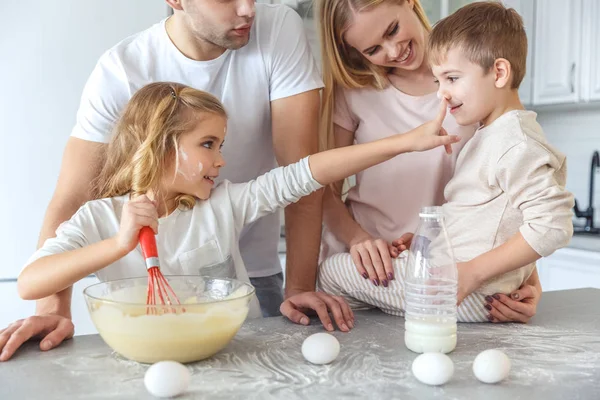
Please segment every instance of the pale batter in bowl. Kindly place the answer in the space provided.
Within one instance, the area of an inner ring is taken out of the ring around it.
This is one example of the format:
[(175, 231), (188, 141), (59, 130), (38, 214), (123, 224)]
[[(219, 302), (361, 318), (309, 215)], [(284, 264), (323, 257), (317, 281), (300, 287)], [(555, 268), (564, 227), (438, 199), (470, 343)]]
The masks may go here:
[(146, 278), (138, 278), (100, 283), (87, 288), (84, 292), (90, 315), (103, 340), (114, 350), (125, 357), (138, 362), (152, 363), (164, 360), (170, 360), (186, 363), (200, 360), (210, 357), (225, 347), (235, 335), (245, 320), (249, 310), (249, 303), (255, 291), (252, 286), (236, 280), (211, 278), (195, 276), (166, 277), (180, 299), (184, 299), (183, 305), (168, 307), (168, 311), (158, 315), (148, 315), (145, 303)]

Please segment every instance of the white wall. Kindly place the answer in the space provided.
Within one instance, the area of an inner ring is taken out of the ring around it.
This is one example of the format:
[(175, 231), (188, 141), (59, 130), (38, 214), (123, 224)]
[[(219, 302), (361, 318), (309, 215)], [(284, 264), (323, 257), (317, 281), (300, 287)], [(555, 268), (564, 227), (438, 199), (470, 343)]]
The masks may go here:
[[(593, 151), (600, 151), (600, 104), (578, 109), (550, 108), (537, 110), (538, 114), (538, 121), (542, 126), (549, 141), (567, 156), (567, 166), (568, 170), (567, 187), (575, 196), (578, 201), (580, 209), (588, 208), (590, 165)], [(600, 173), (597, 172), (595, 182), (594, 205), (596, 212), (595, 224), (600, 227)], [(575, 219), (576, 223), (583, 223), (584, 219)]]
[(63, 149), (74, 123), (83, 85), (100, 55), (119, 41), (136, 32), (142, 30), (165, 17), (168, 9), (164, 0), (108, 0), (94, 1), (66, 0), (56, 1), (39, 0), (35, 1), (2, 1), (0, 8), (2, 23), (0, 27), (0, 211), (0, 248), (2, 256), (0, 279), (16, 277), (23, 264), (35, 249), (38, 234), (46, 207), (52, 195), (59, 169)]
[[(82, 88), (100, 55), (119, 41), (159, 21), (168, 15), (168, 8), (164, 0), (110, 0), (12, 1), (2, 0), (0, 4), (0, 97), (0, 250), (3, 259), (0, 268), (0, 330), (15, 319), (31, 315), (35, 304), (19, 300), (14, 280), (25, 262), (35, 249), (43, 215), (53, 192), (60, 165), (63, 149), (74, 123)], [(85, 308), (81, 293), (82, 287), (94, 280), (86, 280), (76, 286), (73, 308), (74, 320), (78, 333), (94, 332)]]

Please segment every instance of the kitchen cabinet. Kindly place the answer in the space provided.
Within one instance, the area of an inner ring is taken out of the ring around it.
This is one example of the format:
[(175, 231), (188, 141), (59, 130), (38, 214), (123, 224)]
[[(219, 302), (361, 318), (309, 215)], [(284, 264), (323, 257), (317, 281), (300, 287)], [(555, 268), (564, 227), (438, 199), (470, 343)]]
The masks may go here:
[(577, 102), (580, 96), (580, 88), (579, 81), (581, 73), (581, 20), (582, 14), (581, 10), (582, 0), (562, 1), (537, 0), (536, 5), (534, 44), (534, 54), (533, 73), (534, 77), (533, 88), (533, 103), (538, 105)]
[(600, 101), (600, 24), (600, 0), (576, 0), (565, 2), (550, 0), (535, 0), (535, 9), (534, 60), (533, 105), (578, 103)]
[(544, 291), (549, 291), (591, 287), (596, 288), (600, 288), (600, 252), (589, 251), (570, 248), (564, 248), (557, 251), (550, 256), (542, 259), (538, 261), (537, 266), (539, 277)]
[(600, 1), (596, 0), (584, 0), (583, 5), (583, 16), (582, 27), (583, 31), (582, 40), (582, 94), (583, 101), (600, 101), (600, 24), (597, 22), (600, 21)]

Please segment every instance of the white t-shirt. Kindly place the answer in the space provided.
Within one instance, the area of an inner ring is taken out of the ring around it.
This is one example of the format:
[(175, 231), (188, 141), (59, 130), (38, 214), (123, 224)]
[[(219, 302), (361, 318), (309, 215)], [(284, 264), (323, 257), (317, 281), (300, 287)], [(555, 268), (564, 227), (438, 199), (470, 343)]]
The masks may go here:
[[(249, 283), (247, 271), (240, 254), (239, 239), (243, 227), (292, 203), (322, 187), (312, 176), (307, 157), (296, 163), (275, 169), (247, 183), (233, 184), (227, 180), (216, 186), (208, 200), (198, 200), (191, 210), (176, 210), (168, 216), (159, 220), (159, 231), (156, 239), (161, 271), (165, 275), (203, 275), (217, 277), (235, 278)], [(74, 250), (113, 237), (118, 233), (123, 206), (130, 200), (128, 195), (91, 201), (83, 205), (73, 217), (59, 226), (55, 238), (50, 238), (28, 261), (27, 265), (42, 257)], [(140, 245), (135, 250), (116, 262), (96, 272), (97, 279), (104, 281), (146, 276), (147, 272)], [(250, 316), (258, 318), (261, 314), (256, 297), (252, 302)]]
[[(272, 139), (270, 102), (279, 99), (322, 87), (322, 83), (305, 35), (301, 18), (290, 8), (280, 5), (257, 4), (255, 21), (251, 29), (249, 44), (237, 50), (227, 50), (217, 59), (206, 61), (195, 61), (184, 56), (171, 41), (166, 31), (165, 19), (146, 30), (124, 40), (103, 55), (90, 76), (84, 89), (72, 136), (95, 142), (108, 142), (114, 125), (128, 101), (136, 91), (147, 84), (158, 81), (178, 82), (213, 94), (223, 102), (229, 115), (227, 139), (223, 151), (227, 164), (222, 170), (220, 176), (235, 183), (246, 182), (276, 167)], [(280, 227), (278, 214), (272, 214), (254, 223), (241, 237), (240, 247), (251, 277), (269, 276), (282, 271), (276, 251)]]

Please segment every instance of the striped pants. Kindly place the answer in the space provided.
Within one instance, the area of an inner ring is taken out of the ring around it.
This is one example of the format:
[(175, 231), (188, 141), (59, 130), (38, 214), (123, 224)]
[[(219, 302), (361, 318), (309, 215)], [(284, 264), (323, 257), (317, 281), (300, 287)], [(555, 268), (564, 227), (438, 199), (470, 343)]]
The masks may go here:
[[(388, 314), (399, 316), (404, 316), (404, 275), (403, 271), (407, 258), (402, 256), (392, 260), (395, 279), (389, 282), (388, 287), (376, 286), (369, 280), (364, 278), (359, 274), (349, 253), (340, 253), (332, 256), (323, 261), (320, 268), (317, 284), (318, 290), (333, 295), (343, 297), (349, 304), (352, 309), (361, 310), (377, 308)], [(462, 301), (457, 310), (458, 322), (488, 322), (487, 316), (488, 312), (485, 308), (485, 294), (473, 293)]]

